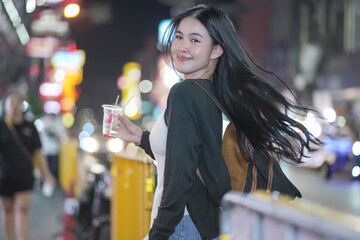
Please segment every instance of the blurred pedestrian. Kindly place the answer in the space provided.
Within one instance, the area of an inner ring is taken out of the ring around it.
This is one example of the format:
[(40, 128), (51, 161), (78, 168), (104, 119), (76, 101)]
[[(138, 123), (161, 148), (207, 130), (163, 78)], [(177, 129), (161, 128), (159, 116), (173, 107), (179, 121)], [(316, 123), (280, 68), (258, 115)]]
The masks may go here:
[(2, 222), (7, 240), (14, 240), (14, 230), (16, 230), (17, 240), (28, 240), (29, 224), (29, 210), (34, 181), (33, 172), (33, 157), (36, 157), (39, 162), (44, 180), (55, 184), (55, 180), (48, 168), (46, 159), (41, 150), (41, 142), (36, 128), (33, 123), (24, 119), (22, 108), (23, 97), (20, 93), (12, 92), (5, 97), (4, 102), (4, 119), (0, 119), (0, 195), (2, 210)]
[[(287, 158), (291, 162), (300, 163), (304, 148), (309, 148), (310, 141), (318, 144), (317, 139), (312, 136), (304, 126), (290, 118), (282, 109), (306, 111), (306, 108), (295, 105), (282, 96), (276, 89), (269, 84), (267, 79), (258, 73), (255, 66), (264, 71), (251, 60), (227, 15), (214, 6), (198, 5), (175, 17), (169, 26), (163, 46), (163, 53), (170, 66), (183, 76), (183, 81), (174, 85), (170, 90), (166, 109), (159, 117), (151, 132), (144, 131), (124, 117), (120, 116), (118, 136), (124, 140), (136, 143), (158, 162), (158, 183), (155, 193), (152, 213), (151, 228), (148, 235), (148, 239), (218, 239), (220, 203), (222, 196), (231, 189), (229, 172), (221, 151), (222, 145), (222, 116), (221, 112), (209, 95), (191, 79), (197, 79), (207, 83), (216, 94), (235, 126), (240, 145), (244, 151), (249, 146), (260, 156), (259, 160), (265, 162), (276, 157)], [(300, 192), (283, 176), (274, 176), (273, 186), (284, 194), (288, 194), (294, 197), (301, 197)], [(250, 192), (251, 182), (246, 181), (245, 192)], [(264, 188), (262, 179), (258, 179), (259, 188)], [(289, 138), (300, 144), (294, 146)], [(300, 130), (301, 134), (294, 129)]]
[(65, 134), (66, 130), (61, 120), (57, 115), (53, 114), (47, 114), (41, 118), (43, 124), (43, 128), (40, 132), (40, 137), (42, 145), (42, 149), (47, 159), (50, 171), (54, 177), (58, 180), (59, 168), (59, 161), (60, 143), (61, 135)]

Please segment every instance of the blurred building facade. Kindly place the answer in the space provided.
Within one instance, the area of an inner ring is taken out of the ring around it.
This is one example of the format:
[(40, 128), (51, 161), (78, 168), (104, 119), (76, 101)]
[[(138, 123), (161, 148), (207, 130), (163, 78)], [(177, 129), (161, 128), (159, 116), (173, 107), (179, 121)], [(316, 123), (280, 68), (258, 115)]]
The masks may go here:
[(1, 1), (0, 4), (0, 96), (6, 92), (7, 86), (13, 82), (17, 82), (20, 78), (25, 78), (28, 73), (29, 61), (25, 51), (25, 45), (29, 37), (29, 32), (25, 29), (29, 29), (31, 20), (31, 16), (27, 14), (25, 8), (26, 1), (18, 0), (12, 1)]
[(50, 113), (55, 114), (72, 114), (75, 110), (75, 103), (79, 95), (79, 85), (82, 80), (82, 69), (85, 59), (84, 51), (78, 50), (75, 42), (71, 35), (70, 25), (69, 20), (65, 13), (65, 9), (70, 5), (77, 5), (81, 0), (45, 0), (41, 1), (31, 0), (2, 0), (0, 3), (0, 100), (9, 91), (15, 89), (27, 96), (27, 100), (30, 103), (31, 113), (37, 116)]
[[(206, 0), (157, 0), (162, 4), (171, 7), (169, 15), (173, 16), (187, 7), (200, 3), (209, 3), (217, 5), (227, 12), (234, 23), (239, 35), (248, 47), (257, 63), (276, 74), (292, 87), (300, 101), (306, 105), (314, 105), (320, 109), (330, 107), (342, 109), (351, 109), (354, 116), (360, 120), (360, 83), (359, 79), (360, 67), (360, 1), (356, 0)], [(30, 60), (28, 51), (30, 39), (24, 32), (24, 28), (31, 35), (55, 37), (62, 40), (60, 45), (66, 46), (72, 45), (68, 35), (69, 29), (61, 37), (59, 32), (50, 32), (60, 29), (56, 28), (49, 29), (44, 33), (33, 31), (40, 29), (33, 26), (34, 21), (40, 18), (36, 12), (28, 13), (27, 4), (40, 1), (8, 0), (1, 0), (0, 5), (0, 97), (5, 92), (7, 87), (22, 78), (30, 84), (35, 82), (39, 83), (47, 78), (42, 72), (45, 66), (41, 64), (48, 61), (40, 61), (33, 56)], [(143, 79), (157, 80), (156, 59), (159, 54), (155, 48), (154, 40), (150, 36), (143, 48), (139, 47), (135, 59), (141, 63)], [(50, 10), (55, 11), (59, 4), (50, 4), (42, 7), (36, 6), (37, 10)], [(92, 14), (90, 10), (79, 19), (88, 21), (89, 16), (107, 16), (111, 14)], [(40, 69), (30, 68), (38, 60)], [(100, 22), (106, 20), (90, 17)], [(41, 74), (35, 75), (36, 70)], [(91, 1), (94, 5), (97, 1)], [(150, 98), (144, 96), (147, 101)]]

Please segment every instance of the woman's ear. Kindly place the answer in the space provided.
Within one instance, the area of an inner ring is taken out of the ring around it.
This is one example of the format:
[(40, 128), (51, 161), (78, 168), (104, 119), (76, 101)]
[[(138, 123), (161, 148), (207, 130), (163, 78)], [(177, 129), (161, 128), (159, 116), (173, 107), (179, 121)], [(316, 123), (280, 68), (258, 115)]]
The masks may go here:
[(223, 51), (222, 47), (218, 44), (216, 44), (213, 48), (213, 50), (211, 55), (211, 59), (215, 59), (220, 57), (223, 53)]

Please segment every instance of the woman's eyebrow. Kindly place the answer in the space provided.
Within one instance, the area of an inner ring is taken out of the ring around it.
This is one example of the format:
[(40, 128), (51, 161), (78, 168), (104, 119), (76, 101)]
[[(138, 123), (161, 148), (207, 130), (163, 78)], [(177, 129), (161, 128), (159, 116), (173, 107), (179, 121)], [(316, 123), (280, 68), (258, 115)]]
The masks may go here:
[(202, 38), (204, 38), (201, 34), (197, 33), (191, 33), (188, 35), (193, 35), (198, 36)]
[[(204, 38), (201, 34), (197, 33), (191, 33), (188, 35), (200, 36), (198, 37)], [(181, 31), (177, 30), (176, 33), (178, 33), (184, 35)]]

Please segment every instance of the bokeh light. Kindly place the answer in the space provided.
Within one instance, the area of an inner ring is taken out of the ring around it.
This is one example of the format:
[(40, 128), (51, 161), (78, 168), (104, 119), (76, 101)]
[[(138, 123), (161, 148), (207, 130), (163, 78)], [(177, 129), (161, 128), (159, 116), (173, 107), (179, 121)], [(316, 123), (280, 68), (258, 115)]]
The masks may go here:
[(66, 75), (65, 71), (62, 69), (60, 69), (56, 71), (54, 75), (55, 81), (60, 82), (64, 80)]
[(59, 102), (55, 101), (46, 101), (43, 106), (43, 109), (45, 113), (50, 114), (59, 114), (61, 111), (61, 106)]
[(327, 120), (327, 121), (333, 123), (331, 122), (335, 122), (336, 118), (336, 114), (335, 110), (331, 108), (328, 108), (324, 110), (323, 114), (324, 116)]
[(83, 131), (87, 132), (90, 136), (91, 135), (93, 134), (95, 129), (93, 124), (89, 122), (86, 122), (83, 126)]
[(121, 140), (117, 138), (111, 138), (113, 139), (109, 139), (106, 143), (106, 147), (108, 151), (116, 153), (121, 152), (124, 146), (124, 142)]
[(80, 6), (77, 4), (71, 4), (67, 5), (64, 9), (64, 16), (67, 18), (73, 18), (79, 15), (80, 11)]
[(140, 92), (144, 93), (148, 93), (152, 90), (153, 86), (152, 82), (148, 80), (144, 80), (140, 82), (139, 87)]
[(138, 112), (138, 108), (135, 103), (129, 103), (125, 108), (125, 115), (129, 117), (134, 117)]
[(43, 130), (44, 126), (44, 125), (41, 119), (38, 119), (34, 121), (34, 124), (37, 130), (40, 132)]
[(138, 150), (138, 149), (137, 145), (136, 147), (134, 143), (129, 143), (126, 148), (125, 150), (127, 154), (132, 155), (136, 155)]
[(79, 140), (80, 142), (82, 139), (90, 137), (90, 134), (89, 133), (85, 131), (81, 131), (79, 134), (79, 138), (78, 136)]
[(339, 116), (337, 120), (337, 123), (339, 127), (344, 127), (346, 125), (346, 121), (345, 117), (341, 116)]
[(88, 138), (83, 138), (80, 142), (79, 147), (80, 145), (80, 148), (88, 152), (93, 153), (98, 151), (100, 147), (99, 143), (95, 138), (91, 137), (86, 137)]
[(360, 154), (360, 142), (358, 141), (357, 141), (353, 144), (352, 149), (352, 151), (355, 156), (359, 156)]
[(74, 115), (71, 113), (65, 113), (62, 118), (62, 121), (65, 127), (69, 128), (73, 126), (75, 119), (74, 120)]
[(354, 177), (358, 177), (360, 174), (360, 167), (359, 166), (355, 166), (352, 170), (352, 176)]

